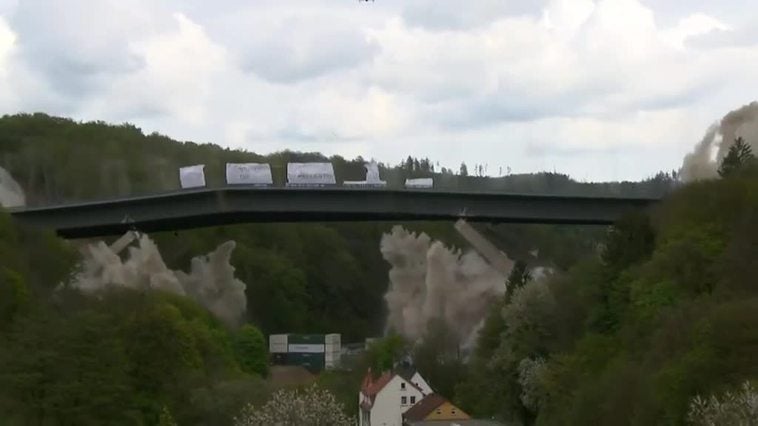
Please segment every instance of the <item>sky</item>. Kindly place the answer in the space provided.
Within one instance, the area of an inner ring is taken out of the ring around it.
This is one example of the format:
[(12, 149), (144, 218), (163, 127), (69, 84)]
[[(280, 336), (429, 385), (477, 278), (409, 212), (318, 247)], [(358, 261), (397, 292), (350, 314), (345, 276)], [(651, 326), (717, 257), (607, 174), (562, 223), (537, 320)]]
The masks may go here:
[(203, 141), (264, 154), (285, 149), (368, 158), (395, 165), (407, 156), (425, 157), (457, 170), (461, 162), (486, 165), (488, 175), (555, 170), (583, 181), (641, 179), (680, 167), (682, 159), (700, 139), (708, 126), (730, 111), (758, 97), (758, 6), (749, 0), (381, 0), (366, 2), (355, 0), (216, 0), (0, 0), (0, 114), (41, 112), (83, 120), (133, 123), (147, 133), (158, 132), (179, 140)]

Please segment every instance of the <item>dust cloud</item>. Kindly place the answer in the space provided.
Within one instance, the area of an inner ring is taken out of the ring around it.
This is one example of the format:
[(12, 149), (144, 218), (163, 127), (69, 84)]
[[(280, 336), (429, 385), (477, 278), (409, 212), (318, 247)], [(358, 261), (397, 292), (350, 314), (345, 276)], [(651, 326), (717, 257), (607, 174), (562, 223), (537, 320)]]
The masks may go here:
[(696, 146), (694, 151), (685, 156), (680, 173), (681, 179), (686, 182), (716, 177), (719, 163), (725, 157), (736, 138), (741, 137), (751, 146), (754, 151), (758, 151), (758, 102), (753, 102), (736, 110), (730, 112), (723, 117), (719, 123), (714, 124), (709, 128), (701, 141)]
[(0, 167), (0, 207), (9, 208), (25, 206), (26, 202), (24, 192), (21, 187), (4, 168)]
[[(231, 241), (222, 244), (214, 251), (207, 255), (195, 257), (192, 261), (189, 273), (170, 270), (163, 260), (156, 244), (146, 235), (127, 234), (110, 247), (102, 242), (87, 245), (83, 250), (83, 261), (80, 270), (69, 285), (86, 293), (93, 293), (111, 287), (124, 287), (134, 289), (154, 289), (191, 297), (228, 325), (234, 326), (239, 324), (246, 309), (245, 284), (234, 277), (234, 268), (230, 263), (231, 255), (235, 247), (235, 242)], [(137, 238), (137, 246), (129, 247), (125, 261), (119, 256), (119, 252), (133, 241)]]
[(474, 341), (473, 337), (481, 325), (490, 305), (505, 291), (505, 277), (491, 267), (475, 252), (462, 253), (446, 247), (440, 242), (431, 240), (429, 235), (412, 233), (399, 226), (395, 226), (390, 233), (383, 235), (380, 246), (383, 257), (392, 266), (389, 275), (390, 285), (385, 297), (388, 308), (387, 327), (412, 341), (423, 339), (424, 334), (432, 320), (441, 320), (455, 335), (461, 348), (465, 348)]

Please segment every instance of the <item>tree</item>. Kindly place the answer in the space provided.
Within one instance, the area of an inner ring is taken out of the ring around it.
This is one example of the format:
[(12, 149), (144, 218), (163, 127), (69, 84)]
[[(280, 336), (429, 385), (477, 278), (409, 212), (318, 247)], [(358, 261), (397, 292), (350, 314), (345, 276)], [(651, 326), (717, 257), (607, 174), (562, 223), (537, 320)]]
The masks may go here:
[(264, 336), (256, 327), (250, 324), (244, 324), (237, 333), (234, 338), (234, 347), (235, 353), (241, 368), (246, 372), (263, 376), (268, 373), (267, 350)]
[(505, 297), (503, 296), (496, 301), (489, 309), (487, 316), (482, 327), (479, 332), (476, 344), (475, 354), (477, 358), (484, 359), (489, 359), (500, 344), (503, 333), (506, 329), (506, 325), (502, 313), (505, 303)]
[(459, 174), (461, 176), (468, 176), (468, 169), (465, 163), (466, 162), (462, 162), (460, 167)]
[(417, 344), (413, 352), (413, 361), (419, 372), (429, 383), (436, 393), (449, 398), (453, 397), (455, 386), (465, 375), (465, 365), (463, 361), (455, 334), (442, 319), (431, 320), (428, 325), (422, 341)]
[(751, 425), (758, 424), (758, 392), (755, 391), (749, 382), (744, 382), (739, 392), (727, 392), (717, 398), (714, 394), (709, 399), (702, 398), (698, 395), (691, 401), (688, 415), (688, 419), (690, 423), (697, 426), (724, 425)]
[[(19, 322), (6, 342), (0, 338), (0, 363), (3, 367), (0, 377), (0, 409), (7, 424), (124, 424), (139, 417), (136, 411), (134, 393), (127, 370), (127, 358), (115, 327), (107, 316), (87, 311), (55, 316), (48, 311), (38, 313)], [(44, 309), (54, 309), (50, 305)]]
[(159, 417), (158, 426), (178, 426), (172, 415), (168, 407), (164, 406), (161, 412)]
[(400, 336), (396, 334), (391, 334), (373, 342), (369, 347), (367, 353), (367, 357), (370, 367), (373, 371), (382, 372), (392, 370), (405, 354), (407, 349), (407, 345), (404, 339)]
[(269, 401), (259, 408), (249, 403), (243, 410), (239, 417), (235, 418), (235, 426), (266, 426), (270, 425), (287, 426), (349, 426), (355, 423), (343, 412), (344, 408), (329, 391), (321, 389), (314, 385), (304, 390), (280, 390), (274, 393)]
[(738, 171), (750, 163), (755, 161), (755, 157), (750, 146), (746, 143), (742, 137), (738, 137), (730, 148), (727, 154), (724, 158), (718, 170), (719, 175), (724, 178), (734, 175)]
[(522, 287), (531, 280), (531, 274), (525, 262), (518, 260), (520, 261), (516, 261), (507, 279), (505, 299), (506, 303), (510, 301), (511, 297), (516, 290)]
[(655, 232), (650, 222), (650, 218), (644, 214), (629, 214), (621, 219), (609, 229), (601, 256), (603, 263), (614, 271), (619, 271), (631, 265), (645, 260), (650, 257), (655, 245)]

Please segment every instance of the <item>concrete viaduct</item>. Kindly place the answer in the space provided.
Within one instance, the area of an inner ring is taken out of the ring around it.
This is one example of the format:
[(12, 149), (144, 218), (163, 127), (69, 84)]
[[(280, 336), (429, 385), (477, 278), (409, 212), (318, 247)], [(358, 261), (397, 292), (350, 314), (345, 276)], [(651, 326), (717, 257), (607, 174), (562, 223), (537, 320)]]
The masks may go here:
[(239, 223), (274, 222), (369, 221), (411, 221), (456, 220), (462, 218), (470, 222), (570, 224), (611, 224), (628, 212), (648, 208), (660, 200), (651, 198), (635, 198), (535, 195), (529, 194), (445, 192), (433, 190), (394, 190), (338, 187), (318, 188), (268, 188), (236, 186), (213, 189), (187, 190), (160, 194), (59, 205), (11, 210), (11, 214), (20, 222), (34, 226), (52, 229), (65, 238), (87, 238), (121, 234), (131, 229), (147, 232), (170, 231)]

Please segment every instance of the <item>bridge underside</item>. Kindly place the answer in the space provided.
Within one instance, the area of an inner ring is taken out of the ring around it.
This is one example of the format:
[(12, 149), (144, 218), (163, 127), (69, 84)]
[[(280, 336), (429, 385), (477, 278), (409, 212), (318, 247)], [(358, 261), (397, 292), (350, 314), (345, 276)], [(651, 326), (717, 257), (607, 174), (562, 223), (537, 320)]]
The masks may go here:
[(628, 212), (647, 208), (658, 200), (637, 198), (575, 197), (480, 193), (454, 193), (450, 192), (337, 188), (262, 188), (234, 187), (176, 192), (157, 195), (18, 210), (10, 213), (20, 221), (35, 226), (52, 229), (65, 238), (83, 238), (121, 234), (135, 228), (143, 232), (160, 232), (239, 223), (286, 222), (454, 220), (481, 221), (502, 223), (610, 224)]

